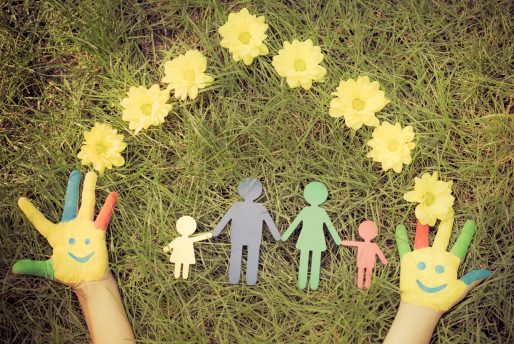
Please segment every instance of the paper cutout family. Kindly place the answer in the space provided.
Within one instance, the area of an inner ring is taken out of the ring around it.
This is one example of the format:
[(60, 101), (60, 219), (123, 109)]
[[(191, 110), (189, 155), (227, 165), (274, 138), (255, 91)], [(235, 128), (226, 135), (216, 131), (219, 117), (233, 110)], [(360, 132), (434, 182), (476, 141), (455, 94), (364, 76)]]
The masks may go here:
[[(174, 277), (179, 279), (182, 266), (182, 278), (187, 279), (189, 275), (189, 266), (196, 263), (193, 242), (218, 236), (227, 225), (231, 222), (231, 253), (229, 267), (229, 284), (237, 284), (240, 280), (243, 246), (247, 247), (247, 259), (246, 282), (249, 286), (257, 283), (260, 248), (262, 237), (263, 223), (267, 226), (276, 241), (286, 241), (300, 224), (302, 227), (295, 247), (300, 250), (300, 263), (298, 275), (298, 289), (304, 289), (307, 285), (310, 258), (310, 287), (313, 291), (318, 288), (319, 282), (321, 255), (327, 249), (324, 232), (324, 225), (328, 228), (330, 234), (337, 245), (354, 246), (358, 248), (357, 257), (358, 276), (357, 283), (358, 288), (370, 288), (372, 272), (375, 265), (375, 257), (378, 256), (383, 264), (387, 264), (387, 260), (377, 244), (370, 241), (377, 236), (378, 229), (373, 221), (364, 221), (359, 228), (359, 235), (366, 241), (342, 241), (324, 208), (319, 206), (325, 202), (328, 196), (328, 191), (325, 185), (319, 182), (311, 182), (304, 188), (304, 197), (309, 206), (303, 208), (282, 236), (264, 205), (254, 202), (262, 193), (262, 185), (259, 180), (249, 177), (242, 181), (237, 190), (243, 201), (232, 205), (212, 232), (192, 237), (189, 236), (196, 231), (196, 222), (192, 217), (184, 216), (177, 221), (177, 232), (182, 235), (163, 248), (164, 252), (172, 251), (169, 261), (175, 263), (175, 270)], [(365, 274), (367, 280), (363, 284)]]

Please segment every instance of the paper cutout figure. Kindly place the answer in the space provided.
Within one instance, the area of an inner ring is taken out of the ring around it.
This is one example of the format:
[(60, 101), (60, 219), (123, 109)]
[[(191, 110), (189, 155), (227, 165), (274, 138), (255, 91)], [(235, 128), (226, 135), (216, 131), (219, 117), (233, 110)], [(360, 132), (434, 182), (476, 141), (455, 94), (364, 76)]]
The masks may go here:
[[(363, 281), (365, 288), (370, 288), (372, 279), (372, 272), (376, 262), (376, 256), (378, 256), (382, 264), (386, 265), (388, 261), (387, 260), (377, 244), (370, 242), (378, 235), (378, 229), (375, 223), (371, 221), (365, 221), (360, 224), (358, 231), (360, 236), (366, 241), (350, 241), (344, 240), (341, 244), (342, 246), (357, 247), (357, 266), (358, 270), (357, 285), (358, 288), (363, 288)], [(364, 273), (365, 275), (365, 283), (364, 280)]]
[(182, 235), (174, 240), (162, 249), (166, 253), (171, 251), (170, 262), (175, 263), (174, 276), (177, 280), (179, 278), (182, 270), (182, 278), (187, 279), (189, 275), (190, 265), (195, 264), (196, 262), (195, 254), (193, 244), (196, 242), (212, 238), (212, 233), (205, 233), (192, 237), (189, 236), (196, 231), (197, 223), (191, 216), (183, 216), (177, 220), (176, 225), (177, 232)]
[(307, 284), (307, 277), (309, 258), (312, 251), (310, 283), (310, 288), (314, 290), (318, 287), (319, 283), (320, 263), (321, 253), (327, 249), (324, 234), (324, 226), (325, 224), (337, 246), (342, 242), (324, 208), (320, 207), (326, 200), (328, 196), (328, 191), (325, 185), (319, 182), (311, 182), (304, 188), (304, 199), (311, 205), (302, 209), (302, 210), (282, 236), (282, 240), (286, 241), (298, 226), (302, 222), (302, 228), (296, 246), (300, 251), (300, 262), (298, 280), (298, 285), (299, 289), (304, 289)]
[(249, 177), (242, 181), (238, 188), (238, 193), (245, 201), (233, 204), (215, 228), (212, 235), (216, 238), (231, 220), (231, 252), (229, 272), (229, 284), (235, 284), (239, 283), (240, 277), (243, 245), (247, 247), (248, 255), (247, 260), (246, 283), (249, 285), (255, 285), (258, 278), (258, 266), (263, 226), (264, 221), (276, 241), (280, 240), (280, 234), (274, 222), (266, 208), (262, 204), (253, 202), (262, 194), (262, 185), (260, 181), (254, 178)]

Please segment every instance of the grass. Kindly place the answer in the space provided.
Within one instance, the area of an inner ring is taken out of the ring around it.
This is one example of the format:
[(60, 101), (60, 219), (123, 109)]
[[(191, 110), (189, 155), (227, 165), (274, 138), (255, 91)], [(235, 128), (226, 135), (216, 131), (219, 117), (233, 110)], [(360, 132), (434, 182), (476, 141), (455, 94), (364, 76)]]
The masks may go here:
[[(479, 229), (460, 273), (479, 267), (493, 270), (493, 276), (472, 291), (466, 299), (442, 318), (433, 337), (433, 343), (510, 343), (514, 342), (513, 265), (514, 240), (513, 221), (513, 68), (512, 1), (400, 1), (344, 2), (333, 1), (247, 2), (250, 12), (267, 16), (270, 55), (258, 58), (250, 67), (232, 61), (228, 52), (220, 47), (217, 28), (224, 23), (229, 12), (243, 5), (210, 1), (75, 1), (4, 1), (0, 13), (0, 212), (1, 274), (0, 334), (5, 343), (88, 342), (88, 334), (78, 303), (70, 289), (49, 280), (11, 275), (10, 266), (20, 258), (44, 259), (52, 253), (47, 241), (30, 226), (15, 204), (18, 196), (28, 196), (54, 221), (60, 216), (68, 172), (80, 165), (76, 157), (85, 131), (96, 122), (108, 122), (124, 134), (129, 145), (124, 154), (127, 164), (99, 177), (99, 198), (116, 189), (121, 200), (109, 229), (108, 241), (112, 270), (117, 278), (128, 314), (139, 342), (258, 343), (276, 342), (373, 343), (384, 338), (398, 308), (399, 261), (394, 242), (394, 225), (403, 222), (414, 228), (414, 207), (402, 200), (402, 194), (413, 187), (413, 178), (425, 172), (439, 171), (443, 179), (454, 181), (456, 220), (460, 228), (468, 217), (476, 219)], [(258, 286), (228, 285), (229, 236), (226, 231), (219, 239), (199, 243), (196, 250), (198, 261), (188, 282), (172, 279), (172, 268), (160, 248), (176, 236), (173, 223), (184, 213), (197, 218), (200, 232), (210, 231), (236, 199), (236, 184), (249, 174), (261, 179), (265, 188), (263, 201), (283, 232), (304, 204), (300, 191), (310, 180), (324, 181), (331, 193), (326, 208), (342, 238), (356, 238), (356, 228), (363, 219), (373, 219), (380, 227), (378, 240), (391, 264), (377, 267), (373, 287), (365, 292), (355, 288), (354, 252), (331, 244), (322, 259), (321, 285), (318, 291), (296, 290), (296, 272), (299, 256), (293, 245), (297, 235), (287, 243), (274, 244), (269, 233), (264, 234)], [(412, 164), (401, 173), (385, 172), (365, 157), (371, 129), (349, 130), (343, 123), (328, 116), (328, 105), (338, 81), (363, 74), (379, 81), (391, 102), (377, 117), (413, 127), (418, 136)], [(177, 103), (165, 123), (134, 136), (121, 119), (119, 102), (130, 86), (155, 84), (162, 76), (162, 62), (191, 48), (199, 48), (209, 57), (208, 70), (217, 80), (193, 102)], [(288, 88), (272, 69), (271, 59), (285, 40), (310, 38), (323, 48), (328, 77), (309, 91)]]

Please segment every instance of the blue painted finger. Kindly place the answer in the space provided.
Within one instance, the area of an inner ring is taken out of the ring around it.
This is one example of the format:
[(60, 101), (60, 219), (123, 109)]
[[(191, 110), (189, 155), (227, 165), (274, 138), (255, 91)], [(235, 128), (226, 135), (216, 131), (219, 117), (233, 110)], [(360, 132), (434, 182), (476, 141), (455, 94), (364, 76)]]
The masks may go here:
[(68, 182), (65, 196), (64, 207), (62, 218), (61, 222), (66, 222), (71, 220), (76, 217), (78, 208), (79, 190), (81, 175), (79, 170), (73, 170), (70, 175)]
[(483, 269), (478, 269), (469, 272), (462, 277), (461, 280), (462, 281), (467, 285), (469, 285), (475, 282), (478, 282), (490, 276), (492, 273), (491, 271)]

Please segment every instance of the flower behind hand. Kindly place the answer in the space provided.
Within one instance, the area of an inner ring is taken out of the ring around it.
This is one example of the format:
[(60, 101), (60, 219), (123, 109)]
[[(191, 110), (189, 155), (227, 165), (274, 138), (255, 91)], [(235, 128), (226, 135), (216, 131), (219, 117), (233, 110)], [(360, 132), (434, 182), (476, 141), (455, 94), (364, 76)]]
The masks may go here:
[(114, 166), (118, 167), (124, 165), (125, 161), (121, 153), (125, 149), (127, 145), (123, 140), (123, 135), (117, 134), (117, 130), (106, 124), (102, 123), (98, 123), (89, 131), (84, 132), (85, 140), (77, 157), (82, 160), (82, 164), (85, 165), (92, 164), (94, 169), (102, 174), (106, 168), (110, 169)]

